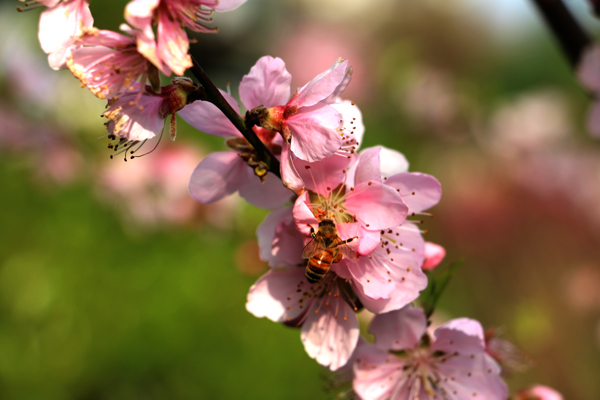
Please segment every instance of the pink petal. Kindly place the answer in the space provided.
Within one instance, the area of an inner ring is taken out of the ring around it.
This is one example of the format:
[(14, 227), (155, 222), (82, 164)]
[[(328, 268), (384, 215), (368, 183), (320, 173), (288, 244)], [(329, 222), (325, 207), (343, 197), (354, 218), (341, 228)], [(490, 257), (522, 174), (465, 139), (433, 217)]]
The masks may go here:
[(283, 60), (269, 56), (265, 56), (260, 58), (247, 75), (244, 76), (239, 87), (239, 91), (240, 99), (248, 111), (260, 105), (267, 107), (272, 107), (285, 105), (289, 99), (290, 95), (291, 74), (286, 69)]
[(287, 119), (286, 123), (292, 134), (291, 151), (299, 158), (311, 162), (317, 161), (330, 156), (336, 152), (341, 145), (342, 141), (341, 137), (337, 130), (341, 124), (341, 116), (334, 108), (328, 105), (322, 103), (309, 107), (304, 107), (300, 109), (298, 113)]
[(371, 254), (377, 247), (380, 243), (380, 234), (379, 230), (372, 230), (368, 229), (361, 223), (359, 234), (359, 243), (357, 251), (360, 255), (367, 256)]
[(577, 76), (582, 84), (588, 89), (596, 92), (600, 91), (600, 46), (594, 45), (585, 49), (577, 68)]
[(483, 339), (483, 329), (477, 321), (465, 318), (450, 321), (434, 331), (435, 339), (431, 347), (432, 354), (442, 351), (453, 356), (436, 364), (436, 368), (442, 380), (445, 391), (456, 393), (456, 398), (470, 398), (474, 397), (493, 400), (505, 400), (508, 396), (508, 391), (506, 385), (500, 376), (500, 367), (492, 358), (485, 353), (485, 345)]
[(442, 191), (441, 185), (437, 179), (430, 175), (419, 173), (401, 173), (388, 178), (385, 182), (386, 185), (398, 190), (404, 202), (408, 207), (410, 213), (419, 213), (436, 205), (440, 200)]
[(379, 154), (380, 148), (376, 147), (363, 150), (359, 154), (358, 162), (356, 168), (354, 180), (354, 184), (358, 186), (359, 184), (363, 183), (376, 182), (381, 183), (380, 160)]
[(304, 86), (299, 89), (297, 93), (288, 104), (288, 106), (296, 105), (299, 107), (310, 107), (327, 98), (336, 91), (336, 90), (344, 81), (350, 67), (347, 60), (339, 58), (329, 69), (320, 74)]
[(308, 312), (306, 320), (302, 327), (301, 338), (308, 355), (322, 365), (334, 371), (345, 365), (351, 357), (359, 339), (359, 328), (358, 321), (351, 307), (340, 297), (329, 300), (329, 306), (322, 300), (314, 301)]
[(286, 203), (291, 201), (295, 194), (283, 185), (281, 180), (276, 176), (271, 173), (268, 173), (263, 184), (257, 176), (253, 176), (249, 179), (239, 189), (239, 195), (252, 204), (261, 208), (271, 209), (281, 206)]
[(345, 181), (345, 172), (349, 166), (351, 159), (344, 157), (335, 155), (313, 163), (298, 159), (294, 160), (295, 167), (299, 175), (306, 186), (306, 188), (318, 194), (325, 196), (329, 196), (332, 190)]
[(450, 321), (439, 327), (435, 332), (435, 347), (440, 350), (447, 351), (451, 351), (461, 350), (465, 352), (474, 352), (480, 349), (485, 349), (484, 331), (480, 323), (475, 320), (467, 318), (458, 318)]
[[(242, 137), (241, 133), (237, 130), (233, 124), (215, 105), (207, 101), (199, 100), (185, 106), (185, 107), (177, 113), (181, 117), (189, 124), (195, 128), (205, 133), (218, 136), (227, 137)], [(232, 107), (239, 113), (239, 107), (236, 100), (232, 96), (221, 90), (221, 93)]]
[(192, 198), (202, 204), (209, 204), (219, 200), (228, 195), (236, 191), (252, 177), (252, 171), (244, 161), (233, 151), (225, 151), (221, 152), (214, 152), (210, 154), (203, 160), (198, 165), (192, 173), (189, 184), (189, 191)]
[[(398, 379), (390, 379), (404, 365), (399, 358), (390, 354), (386, 351), (372, 345), (358, 346), (354, 368), (353, 390), (364, 400), (389, 400), (396, 389), (398, 383)], [(392, 400), (408, 399), (410, 398), (406, 390), (401, 390)]]
[(350, 101), (342, 101), (337, 103), (331, 103), (330, 106), (337, 110), (342, 117), (343, 124), (342, 133), (344, 135), (343, 144), (347, 146), (353, 146), (355, 152), (358, 151), (363, 139), (365, 128), (363, 121), (361, 112), (357, 105)]
[(381, 237), (381, 241), (375, 250), (367, 257), (361, 257), (357, 264), (348, 264), (351, 277), (356, 286), (356, 294), (363, 294), (371, 300), (386, 299), (393, 298), (393, 302), (386, 301), (380, 304), (371, 303), (377, 307), (378, 312), (383, 312), (380, 307), (384, 307), (388, 311), (400, 308), (413, 301), (419, 296), (419, 292), (427, 287), (427, 278), (420, 268), (423, 261), (423, 252), (424, 242), (418, 229), (412, 224), (388, 230)]
[(289, 144), (284, 142), (281, 146), (282, 146), (280, 169), (281, 176), (282, 182), (285, 186), (296, 193), (301, 193), (304, 189), (305, 185), (303, 180), (299, 174), (294, 163), (294, 156), (292, 152)]
[(129, 24), (138, 29), (147, 32), (149, 36), (154, 36), (152, 32), (152, 21), (155, 11), (161, 0), (133, 0), (128, 3), (125, 8), (125, 18)]
[(250, 289), (247, 300), (246, 309), (251, 313), (257, 317), (266, 317), (271, 320), (277, 322), (284, 322), (288, 320), (293, 320), (306, 310), (298, 307), (298, 300), (304, 295), (296, 291), (299, 283), (304, 280), (304, 268), (294, 268), (286, 270), (270, 270), (257, 281)]
[(73, 40), (82, 33), (82, 29), (91, 29), (93, 25), (93, 18), (89, 9), (89, 4), (84, 0), (76, 0), (68, 2), (62, 2), (55, 6), (43, 12), (40, 17), (38, 36), (43, 51), (48, 54), (48, 59), (50, 67), (54, 69), (60, 69), (65, 67), (67, 59), (70, 55), (71, 49), (75, 47)]
[(222, 12), (230, 11), (235, 9), (246, 2), (248, 0), (219, 0), (217, 4), (213, 7), (212, 8), (217, 11)]
[[(288, 265), (288, 263), (279, 256), (281, 255), (285, 256), (288, 254), (282, 251), (277, 253), (273, 250), (276, 234), (281, 235), (281, 230), (286, 228), (288, 224), (293, 223), (292, 207), (286, 207), (271, 211), (257, 229), (257, 236), (260, 249), (260, 255), (261, 259), (268, 262), (271, 267)], [(300, 244), (298, 249), (290, 249), (289, 253), (295, 253), (296, 261), (302, 262), (301, 255), (303, 242), (301, 234), (294, 228), (290, 234), (291, 235), (296, 231)], [(281, 246), (278, 250), (285, 250), (285, 246)]]
[(433, 269), (439, 265), (444, 258), (446, 254), (445, 249), (441, 246), (437, 244), (430, 242), (425, 242), (425, 260), (422, 266), (422, 269), (429, 270)]
[(354, 191), (347, 195), (347, 199), (345, 203), (345, 208), (351, 215), (355, 215), (359, 221), (365, 224), (366, 228), (372, 230), (378, 230), (396, 227), (403, 223), (409, 210), (398, 193), (390, 187), (382, 184), (374, 183), (371, 185), (364, 183), (356, 186)]
[(189, 46), (189, 41), (187, 34), (182, 26), (180, 21), (175, 20), (171, 20), (169, 16), (165, 13), (160, 13), (157, 30), (157, 52), (159, 59), (167, 65), (171, 71), (177, 75), (182, 76), (188, 68), (192, 66), (191, 56), (188, 54)]
[(106, 125), (108, 132), (126, 138), (131, 141), (141, 141), (149, 139), (161, 133), (164, 127), (165, 116), (160, 111), (164, 98), (144, 91), (138, 101), (139, 85), (133, 85), (134, 90), (127, 92), (123, 94), (115, 100), (112, 99), (108, 102), (111, 107), (102, 115), (110, 120)]
[(416, 307), (409, 305), (399, 310), (378, 315), (374, 318), (368, 331), (375, 336), (375, 345), (381, 349), (400, 350), (406, 350), (416, 347), (427, 328), (427, 321), (422, 308)]
[(299, 196), (294, 204), (293, 209), (293, 214), (294, 220), (298, 229), (304, 236), (309, 237), (311, 232), (310, 228), (311, 226), (316, 230), (318, 226), (318, 220), (314, 216), (311, 210), (306, 204), (309, 200), (308, 191)]
[(378, 146), (380, 149), (379, 157), (380, 155), (380, 164), (381, 174), (382, 178), (386, 178), (390, 177), (399, 173), (408, 172), (409, 164), (404, 155), (395, 150), (389, 149), (382, 146)]

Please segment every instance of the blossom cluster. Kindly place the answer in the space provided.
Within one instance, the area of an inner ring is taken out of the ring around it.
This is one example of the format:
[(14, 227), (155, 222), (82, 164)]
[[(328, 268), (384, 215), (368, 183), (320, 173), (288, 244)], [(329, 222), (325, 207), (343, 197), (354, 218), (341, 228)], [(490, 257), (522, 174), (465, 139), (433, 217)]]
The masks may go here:
[[(95, 96), (107, 100), (106, 125), (111, 148), (126, 159), (133, 159), (146, 141), (162, 133), (167, 117), (171, 116), (170, 136), (176, 138), (176, 112), (190, 125), (207, 134), (223, 137), (228, 150), (208, 154), (194, 169), (189, 182), (190, 197), (207, 205), (236, 192), (252, 205), (272, 210), (257, 230), (261, 258), (269, 264), (269, 271), (250, 288), (245, 308), (254, 315), (300, 329), (301, 342), (309, 356), (331, 371), (351, 371), (354, 392), (362, 399), (508, 399), (508, 389), (502, 378), (504, 354), (489, 345), (480, 322), (466, 318), (452, 319), (432, 332), (428, 329), (431, 313), (414, 305), (428, 285), (428, 273), (444, 260), (444, 247), (424, 241), (421, 220), (441, 200), (441, 183), (433, 176), (409, 170), (409, 163), (400, 152), (380, 146), (361, 148), (365, 131), (360, 110), (355, 103), (342, 97), (354, 73), (349, 61), (339, 57), (331, 67), (294, 91), (283, 60), (267, 56), (260, 58), (239, 83), (240, 103), (225, 90), (215, 92), (184, 77), (175, 77), (170, 85), (161, 87), (159, 73), (180, 75), (193, 66), (186, 29), (198, 32), (215, 32), (208, 25), (212, 11), (231, 11), (246, 0), (133, 0), (126, 5), (122, 34), (95, 28), (87, 0), (43, 0), (38, 3), (47, 7), (40, 19), (39, 39), (53, 69), (68, 68)], [(358, 313), (365, 310), (374, 316), (369, 331), (376, 337), (373, 344), (360, 337)], [(278, 163), (269, 163), (250, 139), (247, 130)], [(552, 398), (533, 388), (513, 398)], [(224, 112), (224, 108), (234, 111), (235, 117)]]

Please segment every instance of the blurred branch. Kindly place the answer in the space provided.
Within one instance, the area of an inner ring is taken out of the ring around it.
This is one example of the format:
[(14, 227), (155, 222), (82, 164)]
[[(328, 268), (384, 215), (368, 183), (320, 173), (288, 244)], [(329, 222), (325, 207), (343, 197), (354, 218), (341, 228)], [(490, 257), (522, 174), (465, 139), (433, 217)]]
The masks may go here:
[(197, 61), (192, 57), (193, 66), (190, 70), (205, 90), (207, 100), (219, 108), (224, 114), (242, 134), (248, 141), (252, 145), (261, 161), (265, 163), (269, 171), (281, 179), (280, 170), (280, 163), (267, 148), (264, 144), (258, 137), (251, 127), (247, 126), (245, 120), (232, 107), (223, 96), (219, 90), (205, 73)]
[(576, 67), (584, 50), (591, 42), (590, 36), (583, 28), (564, 4), (561, 0), (532, 0), (536, 5), (542, 16), (553, 33), (558, 40), (561, 46), (563, 51), (569, 60), (572, 66)]

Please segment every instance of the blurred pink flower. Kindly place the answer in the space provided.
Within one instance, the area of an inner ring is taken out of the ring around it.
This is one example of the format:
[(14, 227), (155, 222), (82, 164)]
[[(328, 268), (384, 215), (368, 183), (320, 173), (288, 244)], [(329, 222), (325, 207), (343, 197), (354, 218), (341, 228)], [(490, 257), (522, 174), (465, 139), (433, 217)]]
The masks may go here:
[[(202, 154), (201, 150), (189, 145), (180, 145), (170, 144), (156, 149), (152, 154), (145, 157), (138, 157), (132, 162), (126, 163), (115, 160), (104, 162), (100, 167), (98, 174), (101, 195), (109, 201), (115, 203), (127, 217), (139, 223), (150, 225), (155, 225), (159, 223), (188, 224), (193, 222), (196, 216), (202, 215), (204, 209), (199, 206), (189, 197), (187, 187), (189, 176)], [(231, 213), (228, 205), (218, 204), (205, 212), (216, 214)]]
[[(200, 32), (216, 32), (217, 28), (210, 28), (205, 25), (213, 21), (211, 17), (213, 11), (227, 11), (232, 10), (243, 4), (247, 0), (133, 0), (126, 5), (125, 12), (125, 18), (130, 25), (140, 30), (142, 34), (136, 35), (138, 50), (160, 70), (166, 75), (170, 75), (170, 71), (181, 76), (192, 64), (189, 54), (189, 40), (185, 31), (186, 27), (193, 31)], [(158, 24), (155, 37), (153, 26), (154, 22)]]
[(376, 68), (376, 58), (370, 56), (366, 49), (373, 49), (373, 42), (365, 43), (362, 35), (351, 26), (338, 25), (334, 28), (328, 24), (309, 24), (301, 25), (290, 31), (282, 32), (275, 52), (285, 59), (289, 70), (294, 78), (294, 87), (309, 81), (330, 65), (332, 59), (336, 59), (342, 53), (346, 59), (352, 60), (353, 67), (352, 84), (344, 92), (345, 96), (359, 103), (367, 101), (372, 93), (375, 86), (370, 75)]
[(483, 330), (479, 322), (467, 318), (453, 319), (435, 330), (432, 338), (426, 333), (427, 321), (422, 309), (408, 306), (400, 310), (375, 316), (369, 331), (375, 335), (375, 345), (361, 347), (356, 355), (354, 389), (362, 400), (388, 399), (395, 400), (419, 398), (423, 400), (443, 398), (470, 399), (475, 397), (490, 400), (504, 400), (508, 397), (507, 387), (500, 377), (500, 368), (485, 352)]
[(527, 93), (496, 109), (491, 117), (489, 129), (491, 150), (497, 155), (514, 158), (545, 152), (553, 148), (555, 149), (564, 144), (574, 131), (574, 128), (569, 117), (567, 100), (560, 93), (550, 90), (540, 90)]
[(511, 398), (511, 400), (563, 400), (563, 396), (555, 390), (549, 387), (541, 385), (537, 385), (527, 388), (523, 389), (516, 393)]
[(3, 128), (0, 132), (0, 151), (10, 153), (14, 152), (26, 154), (27, 164), (28, 162), (41, 182), (49, 179), (58, 184), (68, 184), (78, 177), (84, 168), (83, 157), (81, 153), (66, 136), (65, 134), (52, 128), (48, 123), (41, 127), (28, 121), (17, 112), (9, 109), (0, 104), (0, 124)]
[(425, 242), (425, 259), (421, 269), (426, 270), (431, 270), (438, 266), (443, 260), (446, 254), (445, 248), (435, 243), (429, 242)]
[(40, 15), (38, 37), (43, 51), (48, 54), (48, 61), (51, 68), (56, 69), (60, 69), (66, 67), (66, 62), (73, 48), (78, 47), (72, 42), (86, 29), (91, 29), (93, 25), (93, 18), (91, 14), (87, 0), (46, 0), (41, 2), (37, 2), (49, 8)]

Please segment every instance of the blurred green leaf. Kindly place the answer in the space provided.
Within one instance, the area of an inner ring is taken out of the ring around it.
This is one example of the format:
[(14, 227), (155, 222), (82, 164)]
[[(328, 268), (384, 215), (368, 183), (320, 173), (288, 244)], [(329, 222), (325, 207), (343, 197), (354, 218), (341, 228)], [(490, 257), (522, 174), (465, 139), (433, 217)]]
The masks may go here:
[(460, 265), (464, 262), (464, 258), (461, 258), (453, 263), (448, 267), (442, 270), (437, 269), (428, 276), (429, 280), (428, 286), (421, 294), (421, 303), (427, 317), (429, 318), (433, 313), (438, 301), (451, 279), (458, 269)]

